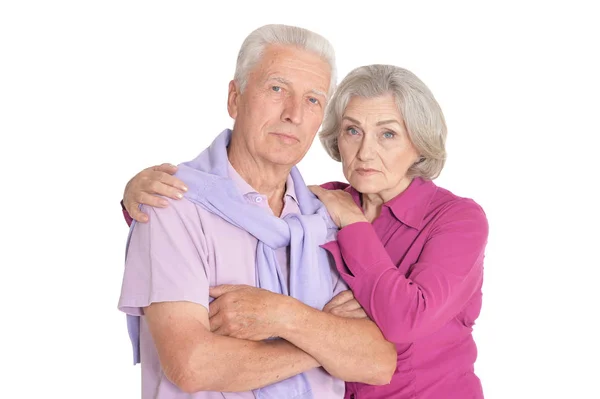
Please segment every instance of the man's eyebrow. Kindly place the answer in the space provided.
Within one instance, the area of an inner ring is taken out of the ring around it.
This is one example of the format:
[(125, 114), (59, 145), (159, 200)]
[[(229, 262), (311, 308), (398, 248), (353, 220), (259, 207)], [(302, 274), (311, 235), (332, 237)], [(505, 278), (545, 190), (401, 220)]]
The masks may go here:
[(326, 94), (323, 92), (317, 89), (314, 89), (310, 90), (310, 92), (316, 95), (321, 96), (325, 98), (327, 98)]
[(288, 80), (282, 77), (274, 76), (267, 78), (267, 81), (270, 81), (272, 80), (288, 85), (292, 83)]
[[(267, 79), (267, 81), (274, 81), (287, 85), (291, 85), (291, 81), (279, 76), (272, 76)], [(323, 91), (316, 89), (311, 89), (309, 92), (314, 94), (318, 96), (322, 96), (323, 98), (327, 98), (327, 96)]]

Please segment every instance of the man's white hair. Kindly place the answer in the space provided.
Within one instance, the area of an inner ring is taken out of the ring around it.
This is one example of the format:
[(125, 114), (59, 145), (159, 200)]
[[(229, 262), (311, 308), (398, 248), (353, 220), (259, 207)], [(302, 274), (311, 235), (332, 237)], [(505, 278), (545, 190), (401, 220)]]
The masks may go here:
[(318, 55), (330, 65), (331, 75), (329, 90), (327, 94), (327, 99), (331, 98), (337, 83), (337, 74), (334, 49), (331, 43), (319, 34), (303, 28), (292, 26), (277, 24), (273, 24), (260, 27), (249, 34), (243, 43), (238, 54), (234, 79), (240, 87), (240, 92), (244, 90), (247, 84), (249, 75), (252, 70), (261, 59), (265, 49), (269, 45), (275, 45), (294, 46), (314, 53)]

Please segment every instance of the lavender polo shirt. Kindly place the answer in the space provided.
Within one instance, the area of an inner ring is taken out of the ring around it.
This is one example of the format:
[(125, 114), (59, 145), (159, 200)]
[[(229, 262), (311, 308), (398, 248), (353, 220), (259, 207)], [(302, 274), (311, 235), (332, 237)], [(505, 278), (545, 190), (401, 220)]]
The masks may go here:
[[(252, 392), (223, 393), (206, 391), (190, 394), (183, 392), (166, 378), (161, 368), (158, 355), (141, 308), (154, 302), (177, 301), (191, 301), (208, 308), (209, 298), (208, 287), (223, 284), (236, 284), (257, 285), (255, 277), (256, 238), (184, 198), (177, 201), (167, 199), (170, 203), (167, 208), (144, 207), (143, 212), (149, 215), (149, 222), (137, 224), (132, 234), (126, 262), (119, 309), (128, 314), (141, 315), (140, 336), (142, 382), (142, 399), (171, 399), (180, 398), (209, 399), (234, 398), (238, 399), (255, 398)], [(331, 376), (320, 367), (304, 372), (311, 385), (315, 399), (344, 398), (344, 382)], [(260, 207), (270, 210), (266, 196), (259, 194), (229, 165), (229, 174), (246, 200)], [(282, 215), (300, 213), (291, 177), (288, 177)], [(289, 247), (276, 249), (276, 255), (284, 273), (289, 273)], [(332, 263), (331, 274), (335, 294), (348, 289)], [(335, 232), (326, 241), (335, 240)]]

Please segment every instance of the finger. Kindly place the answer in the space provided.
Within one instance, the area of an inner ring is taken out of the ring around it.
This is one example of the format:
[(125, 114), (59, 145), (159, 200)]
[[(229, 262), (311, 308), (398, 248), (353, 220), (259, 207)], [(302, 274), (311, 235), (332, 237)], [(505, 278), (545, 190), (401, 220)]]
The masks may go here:
[(225, 316), (223, 312), (219, 312), (209, 321), (210, 325), (211, 332), (218, 335), (225, 336), (234, 337), (235, 332), (239, 331), (239, 328), (232, 327), (232, 324), (227, 322)]
[(211, 330), (212, 333), (223, 336), (234, 337), (238, 338), (240, 337), (236, 337), (234, 331), (229, 327), (225, 324), (221, 324), (221, 325), (213, 330)]
[(168, 201), (164, 198), (160, 196), (156, 195), (149, 194), (145, 192), (140, 192), (138, 196), (133, 200), (137, 201), (136, 204), (141, 204), (149, 206), (156, 208), (164, 208), (168, 206)]
[(361, 308), (350, 312), (345, 312), (341, 315), (340, 316), (342, 317), (354, 319), (367, 319), (369, 318), (365, 311)]
[(241, 286), (237, 285), (225, 284), (216, 286), (209, 288), (209, 295), (215, 299), (229, 292), (231, 292), (240, 289)]
[(366, 318), (368, 317), (362, 308), (356, 309), (352, 311), (344, 311), (340, 309), (342, 308), (337, 307), (339, 308), (334, 308), (330, 313), (334, 315), (339, 317), (350, 318)]
[(306, 186), (310, 189), (311, 192), (317, 196), (318, 196), (324, 191), (326, 191), (323, 188), (317, 185), (308, 185), (310, 186)]
[(354, 299), (353, 293), (349, 290), (345, 290), (336, 295), (330, 302), (334, 308), (349, 301), (353, 299)]
[(176, 177), (169, 174), (164, 173), (160, 173), (157, 177), (158, 180), (164, 184), (179, 190), (179, 191), (184, 192), (188, 190), (187, 186), (183, 183), (183, 181)]
[(174, 199), (179, 199), (183, 198), (183, 192), (180, 190), (169, 185), (165, 184), (160, 181), (156, 179), (152, 179), (147, 184), (148, 190), (142, 190), (142, 192), (146, 191), (145, 192), (157, 195), (168, 197)]
[(349, 296), (347, 292), (348, 291), (344, 291), (338, 294), (327, 303), (323, 309), (324, 312), (331, 312), (331, 310), (345, 303), (349, 300), (353, 299), (353, 296)]
[(171, 175), (175, 174), (177, 170), (177, 166), (174, 165), (169, 163), (163, 163), (163, 164), (152, 167), (152, 170), (167, 173)]
[(351, 300), (337, 307), (343, 312), (351, 312), (362, 308), (360, 304), (354, 299)]
[(149, 219), (147, 215), (136, 208), (135, 209), (130, 215), (132, 219), (138, 222), (144, 223), (148, 222)]
[(209, 305), (209, 319), (215, 316), (219, 312), (220, 308), (220, 301), (216, 300), (213, 300)]
[(211, 318), (209, 318), (209, 323), (211, 332), (215, 332), (219, 330), (222, 326), (223, 321), (222, 316), (219, 312), (216, 315)]
[(139, 209), (139, 205), (137, 202), (129, 201), (124, 201), (124, 205), (127, 211), (127, 212), (132, 219), (138, 222), (144, 223), (148, 221), (148, 216)]
[(361, 306), (358, 302), (354, 300), (350, 300), (350, 301), (337, 305), (338, 306), (333, 306), (329, 308), (328, 312), (334, 314), (338, 314), (350, 311), (353, 311), (361, 308)]
[(338, 307), (347, 302), (343, 297), (339, 297), (339, 293), (338, 296), (334, 297), (329, 303), (327, 303), (323, 309), (323, 311), (327, 312), (331, 312), (331, 310)]

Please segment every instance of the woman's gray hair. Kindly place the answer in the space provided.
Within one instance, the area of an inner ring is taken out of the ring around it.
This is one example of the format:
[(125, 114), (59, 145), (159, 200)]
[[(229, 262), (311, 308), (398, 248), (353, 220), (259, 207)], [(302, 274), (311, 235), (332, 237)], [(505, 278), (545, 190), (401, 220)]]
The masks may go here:
[(439, 176), (445, 163), (446, 157), (445, 145), (447, 130), (444, 116), (438, 103), (429, 89), (418, 77), (408, 70), (390, 65), (371, 65), (359, 67), (351, 71), (343, 80), (327, 106), (321, 131), (319, 137), (328, 154), (335, 160), (341, 161), (338, 139), (340, 133), (342, 116), (348, 103), (353, 96), (369, 98), (389, 94), (394, 96), (399, 110), (402, 116), (410, 139), (421, 157), (419, 161), (411, 166), (407, 172), (407, 177), (420, 177), (431, 180)]
[(250, 33), (243, 43), (238, 54), (234, 79), (243, 91), (247, 84), (249, 74), (258, 62), (260, 61), (265, 49), (269, 45), (280, 45), (295, 46), (305, 50), (316, 54), (329, 64), (331, 71), (331, 77), (327, 99), (331, 98), (337, 82), (337, 71), (335, 57), (335, 53), (332, 45), (327, 39), (316, 33), (303, 28), (292, 26), (278, 24), (264, 25)]

